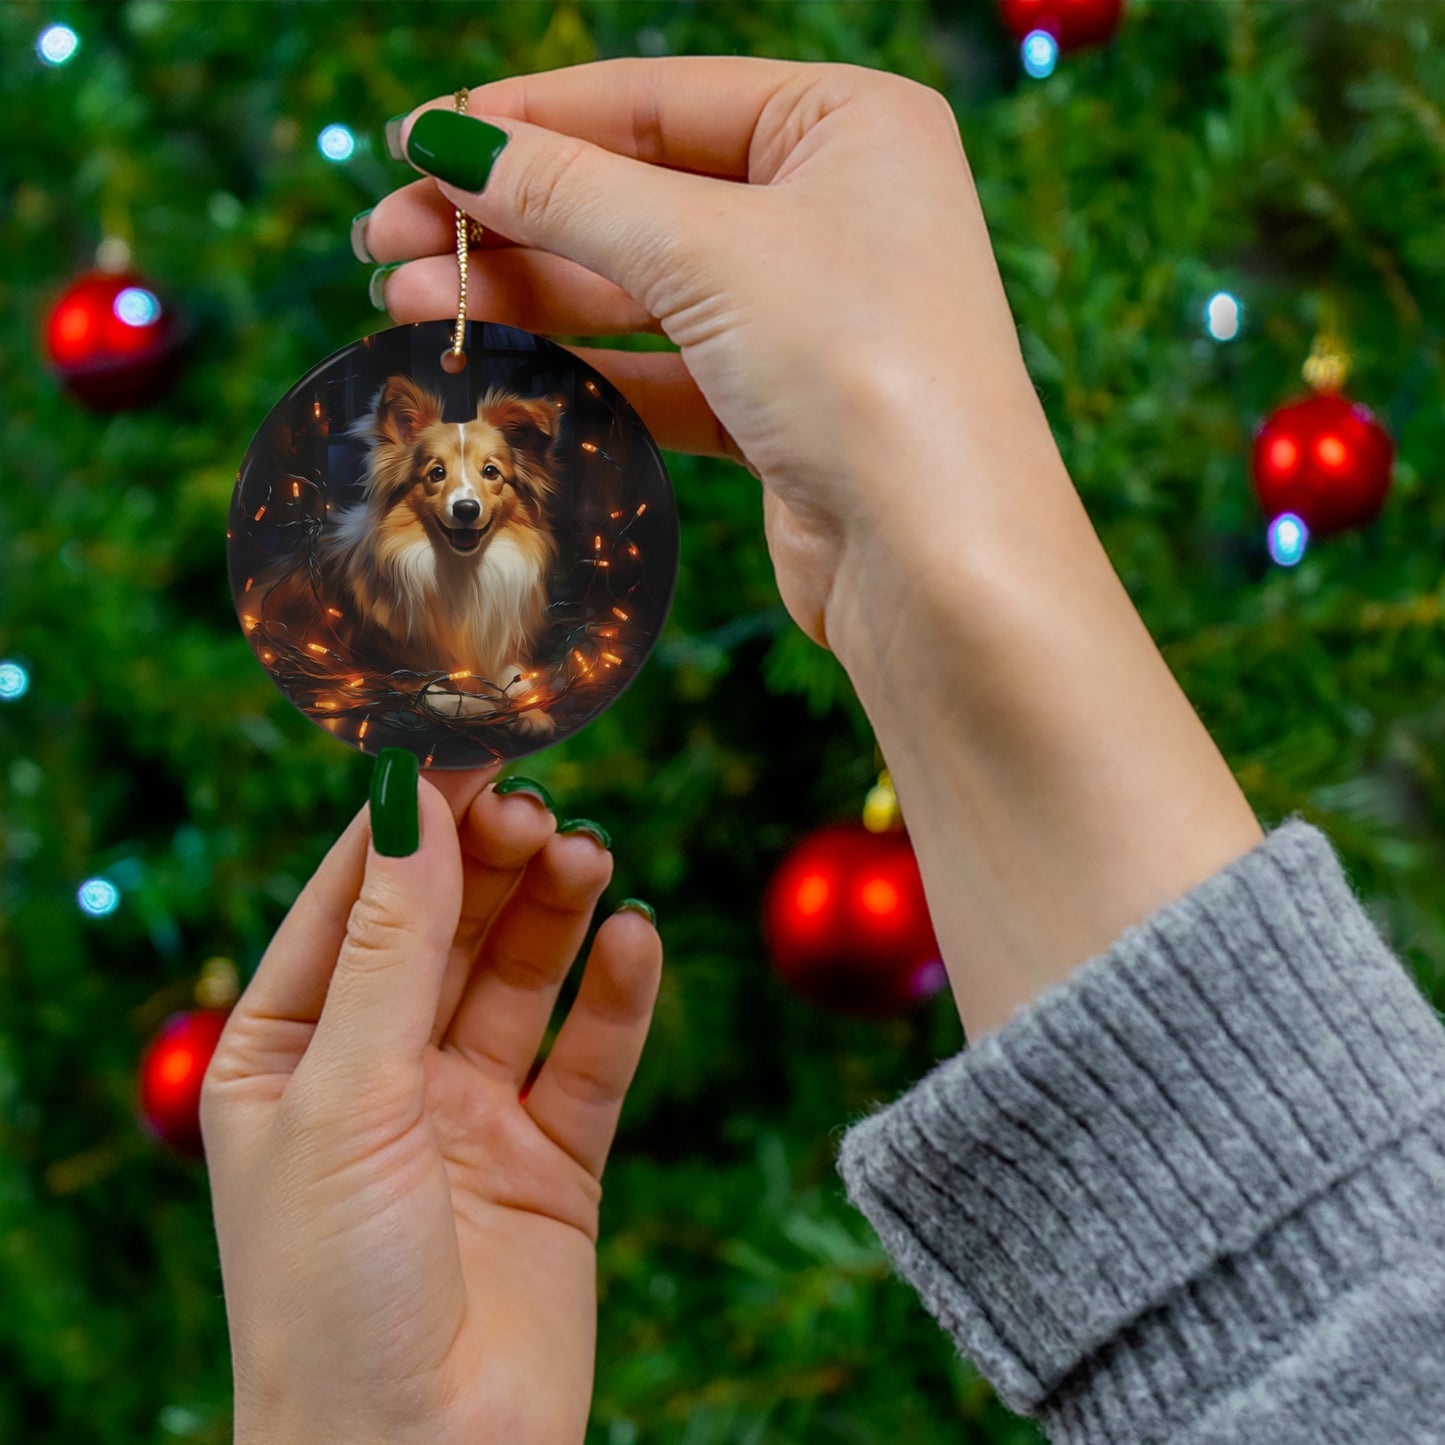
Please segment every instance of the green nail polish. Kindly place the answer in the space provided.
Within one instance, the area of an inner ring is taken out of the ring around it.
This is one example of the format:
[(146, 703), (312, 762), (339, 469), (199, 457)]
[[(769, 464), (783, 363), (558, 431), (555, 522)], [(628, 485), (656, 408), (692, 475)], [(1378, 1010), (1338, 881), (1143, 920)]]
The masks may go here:
[(644, 916), (652, 925), (656, 926), (656, 914), (654, 909), (644, 901), (636, 898), (626, 898), (618, 905), (617, 912), (628, 911), (634, 911)]
[(387, 275), (405, 263), (401, 262), (395, 262), (380, 266), (373, 272), (369, 283), (368, 294), (373, 305), (376, 309), (384, 311), (387, 309), (385, 297), (385, 284)]
[(410, 856), (419, 848), (418, 761), (413, 752), (398, 748), (384, 748), (378, 756), (372, 779), (370, 799), (370, 814), (373, 842), (377, 852), (390, 857)]
[(401, 161), (405, 160), (401, 138), (401, 130), (409, 112), (388, 118), (384, 126), (384, 135), (387, 151), (394, 160)]
[(566, 821), (559, 825), (557, 831), (562, 834), (579, 833), (586, 833), (593, 837), (604, 849), (611, 850), (612, 842), (610, 835), (603, 826), (592, 820), (579, 818)]
[(350, 229), (350, 244), (356, 258), (363, 263), (376, 265), (376, 258), (370, 253), (366, 240), (366, 227), (373, 208), (367, 208), (353, 218)]
[(520, 792), (537, 798), (549, 811), (556, 812), (555, 803), (549, 791), (539, 782), (520, 776), (510, 776), (494, 784), (494, 793), (505, 796)]
[(480, 192), (485, 186), (495, 161), (509, 140), (505, 132), (485, 122), (452, 111), (432, 109), (424, 112), (414, 124), (406, 142), (407, 159), (417, 167), (465, 191)]

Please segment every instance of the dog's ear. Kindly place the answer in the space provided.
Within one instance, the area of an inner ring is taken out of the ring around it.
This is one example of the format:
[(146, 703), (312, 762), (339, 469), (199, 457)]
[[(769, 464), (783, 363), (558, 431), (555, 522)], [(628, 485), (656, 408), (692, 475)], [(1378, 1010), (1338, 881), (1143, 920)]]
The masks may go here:
[(408, 446), (423, 428), (442, 419), (443, 405), (439, 398), (406, 376), (394, 375), (385, 381), (375, 396), (370, 414), (358, 419), (355, 429), (377, 443), (386, 442)]
[(545, 456), (559, 439), (564, 401), (562, 397), (524, 398), (494, 387), (480, 399), (476, 416), (502, 431), (512, 446)]

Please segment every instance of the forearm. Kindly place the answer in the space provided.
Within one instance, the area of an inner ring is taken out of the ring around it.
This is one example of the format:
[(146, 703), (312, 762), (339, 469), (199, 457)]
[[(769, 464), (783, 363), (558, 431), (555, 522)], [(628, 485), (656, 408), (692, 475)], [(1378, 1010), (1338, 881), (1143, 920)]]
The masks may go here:
[[(1137, 923), (1255, 845), (1263, 834), (1232, 773), (1165, 663), (1104, 552), (1042, 420), (1026, 402), (998, 422), (995, 441), (936, 445), (913, 464), (935, 479), (929, 506), (903, 510), (869, 528), (866, 542), (848, 548), (829, 612), (829, 641), (853, 680), (889, 766), (921, 868), (934, 926), (967, 1035), (976, 1040)], [(935, 470), (966, 465), (955, 506), (940, 506)], [(842, 597), (873, 600), (856, 606), (839, 605)]]

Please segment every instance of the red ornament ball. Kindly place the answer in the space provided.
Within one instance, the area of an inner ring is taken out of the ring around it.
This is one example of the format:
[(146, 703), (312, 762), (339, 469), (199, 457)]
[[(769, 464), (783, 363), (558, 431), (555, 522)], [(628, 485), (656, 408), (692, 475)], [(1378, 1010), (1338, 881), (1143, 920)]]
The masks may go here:
[(139, 1115), (145, 1128), (181, 1153), (200, 1158), (204, 1155), (199, 1116), (201, 1086), (229, 1014), (229, 1010), (203, 1009), (171, 1015), (145, 1050), (139, 1066)]
[(1366, 526), (1378, 516), (1388, 492), (1394, 453), (1392, 440), (1368, 408), (1333, 392), (1319, 392), (1279, 407), (1257, 429), (1252, 456), (1252, 483), (1261, 506), (1270, 520), (1287, 511), (1300, 516), (1312, 535), (1321, 536)]
[(875, 833), (857, 823), (828, 826), (808, 836), (785, 858), (770, 883), (764, 903), (764, 931), (776, 971), (797, 994), (832, 1011), (863, 1017), (899, 1013), (939, 992), (946, 980), (913, 850), (903, 830)]
[(175, 316), (145, 279), (132, 272), (95, 271), (82, 276), (63, 292), (52, 308), (45, 324), (45, 345), (48, 359), (70, 393), (85, 405), (99, 411), (131, 409), (156, 401), (174, 379), (179, 357), (180, 329)]
[(1002, 21), (1017, 41), (1021, 42), (1034, 31), (1043, 30), (1053, 36), (1062, 52), (1106, 42), (1116, 30), (1123, 8), (1123, 0), (999, 0), (999, 10)]

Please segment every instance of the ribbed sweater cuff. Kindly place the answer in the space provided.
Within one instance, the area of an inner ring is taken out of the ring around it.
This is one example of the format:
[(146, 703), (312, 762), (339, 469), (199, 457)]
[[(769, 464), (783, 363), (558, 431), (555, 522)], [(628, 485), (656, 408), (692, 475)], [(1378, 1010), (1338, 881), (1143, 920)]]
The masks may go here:
[[(839, 1163), (850, 1198), (875, 1227), (899, 1270), (1011, 1408), (1055, 1417), (1061, 1439), (1156, 1439), (1175, 1399), (1206, 1396), (1299, 1323), (1301, 1309), (1320, 1310), (1398, 1235), (1402, 1191), (1424, 1198), (1445, 1185), (1439, 1122), (1445, 1101), (1445, 1030), (1357, 901), (1326, 835), (1294, 816), (1242, 857), (1150, 917), (988, 1037), (937, 1067), (902, 1098), (854, 1126), (842, 1140)], [(1409, 1155), (1409, 1172), (1382, 1186), (1382, 1157), (1391, 1169)]]

